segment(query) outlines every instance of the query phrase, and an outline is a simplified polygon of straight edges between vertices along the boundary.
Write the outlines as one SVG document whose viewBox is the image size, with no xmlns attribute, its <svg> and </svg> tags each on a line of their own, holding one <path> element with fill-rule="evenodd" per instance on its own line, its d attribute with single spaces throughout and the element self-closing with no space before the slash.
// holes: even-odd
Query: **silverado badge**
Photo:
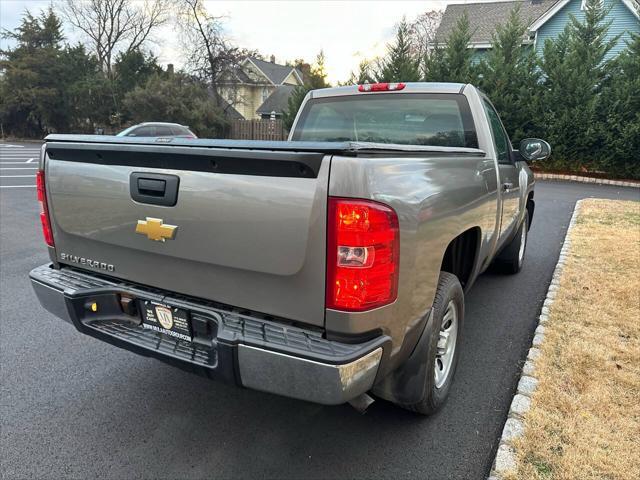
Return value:
<svg viewBox="0 0 640 480">
<path fill-rule="evenodd" d="M 136 228 L 136 233 L 146 235 L 149 240 L 160 241 L 164 242 L 168 239 L 173 239 L 178 226 L 164 224 L 162 219 L 146 217 L 146 220 L 138 220 Z"/>
</svg>

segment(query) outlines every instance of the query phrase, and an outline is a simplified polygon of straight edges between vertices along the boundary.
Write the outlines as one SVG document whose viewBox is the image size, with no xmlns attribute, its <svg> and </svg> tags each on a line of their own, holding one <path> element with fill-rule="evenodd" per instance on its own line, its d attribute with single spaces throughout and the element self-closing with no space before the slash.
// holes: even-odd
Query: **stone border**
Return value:
<svg viewBox="0 0 640 480">
<path fill-rule="evenodd" d="M 577 182 L 604 185 L 611 185 L 616 186 L 640 188 L 640 182 L 614 180 L 583 176 L 577 175 L 559 174 L 539 172 L 534 172 L 534 178 L 542 180 L 572 181 Z"/>
<path fill-rule="evenodd" d="M 517 459 L 515 450 L 512 442 L 524 434 L 524 418 L 531 405 L 531 398 L 538 384 L 538 380 L 535 375 L 535 361 L 541 356 L 540 346 L 544 340 L 546 323 L 549 315 L 549 310 L 557 294 L 560 282 L 560 278 L 566 262 L 571 244 L 570 234 L 576 222 L 582 200 L 578 200 L 575 206 L 547 294 L 542 307 L 534 337 L 525 362 L 515 395 L 510 406 L 507 419 L 504 426 L 490 476 L 488 480 L 501 480 L 506 473 L 515 469 L 517 465 Z"/>
</svg>

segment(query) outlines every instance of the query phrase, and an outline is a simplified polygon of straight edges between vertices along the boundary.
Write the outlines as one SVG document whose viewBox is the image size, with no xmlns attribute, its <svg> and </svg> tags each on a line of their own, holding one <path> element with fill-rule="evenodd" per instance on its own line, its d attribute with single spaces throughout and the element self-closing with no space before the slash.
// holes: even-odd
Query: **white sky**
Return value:
<svg viewBox="0 0 640 480">
<path fill-rule="evenodd" d="M 447 3 L 464 3 L 468 0 L 408 1 L 404 0 L 324 1 L 302 0 L 295 1 L 249 0 L 219 0 L 205 2 L 211 14 L 226 16 L 225 27 L 230 38 L 237 46 L 259 50 L 266 58 L 274 54 L 278 63 L 301 58 L 312 63 L 320 49 L 325 51 L 327 69 L 330 82 L 345 81 L 363 58 L 371 58 L 383 54 L 385 46 L 392 38 L 395 25 L 405 16 L 410 20 L 425 11 L 444 8 Z M 17 26 L 25 9 L 36 13 L 50 4 L 52 0 L 0 0 L 0 27 L 11 30 Z M 180 45 L 175 26 L 167 26 L 157 33 L 158 43 L 150 46 L 163 64 L 174 63 L 178 69 L 181 65 Z M 80 39 L 77 33 L 66 29 L 67 40 L 73 43 Z M 2 46 L 6 46 L 6 41 L 2 41 Z"/>
</svg>

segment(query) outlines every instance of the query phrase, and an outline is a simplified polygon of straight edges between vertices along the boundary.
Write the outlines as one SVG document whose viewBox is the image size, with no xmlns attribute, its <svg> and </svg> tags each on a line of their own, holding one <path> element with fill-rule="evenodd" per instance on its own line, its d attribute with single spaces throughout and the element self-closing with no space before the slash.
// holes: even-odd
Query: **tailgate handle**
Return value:
<svg viewBox="0 0 640 480">
<path fill-rule="evenodd" d="M 130 176 L 130 193 L 133 200 L 140 203 L 167 206 L 175 206 L 177 201 L 179 182 L 179 177 L 175 175 L 157 174 L 142 172 L 133 172 Z"/>
<path fill-rule="evenodd" d="M 165 195 L 166 182 L 165 180 L 161 180 L 142 178 L 138 178 L 138 190 L 140 194 L 162 197 Z"/>
</svg>

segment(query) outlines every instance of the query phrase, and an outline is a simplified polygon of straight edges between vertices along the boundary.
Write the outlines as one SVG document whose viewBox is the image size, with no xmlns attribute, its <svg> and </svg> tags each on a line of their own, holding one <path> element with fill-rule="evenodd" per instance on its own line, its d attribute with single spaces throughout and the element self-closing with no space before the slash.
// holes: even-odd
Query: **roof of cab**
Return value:
<svg viewBox="0 0 640 480">
<path fill-rule="evenodd" d="M 321 89 L 316 90 L 312 90 L 310 98 L 321 98 L 335 96 L 361 94 L 398 93 L 460 93 L 468 84 L 458 83 L 419 82 L 407 82 L 402 90 L 398 90 L 391 92 L 369 92 L 363 93 L 358 91 L 358 85 L 354 85 Z"/>
</svg>

